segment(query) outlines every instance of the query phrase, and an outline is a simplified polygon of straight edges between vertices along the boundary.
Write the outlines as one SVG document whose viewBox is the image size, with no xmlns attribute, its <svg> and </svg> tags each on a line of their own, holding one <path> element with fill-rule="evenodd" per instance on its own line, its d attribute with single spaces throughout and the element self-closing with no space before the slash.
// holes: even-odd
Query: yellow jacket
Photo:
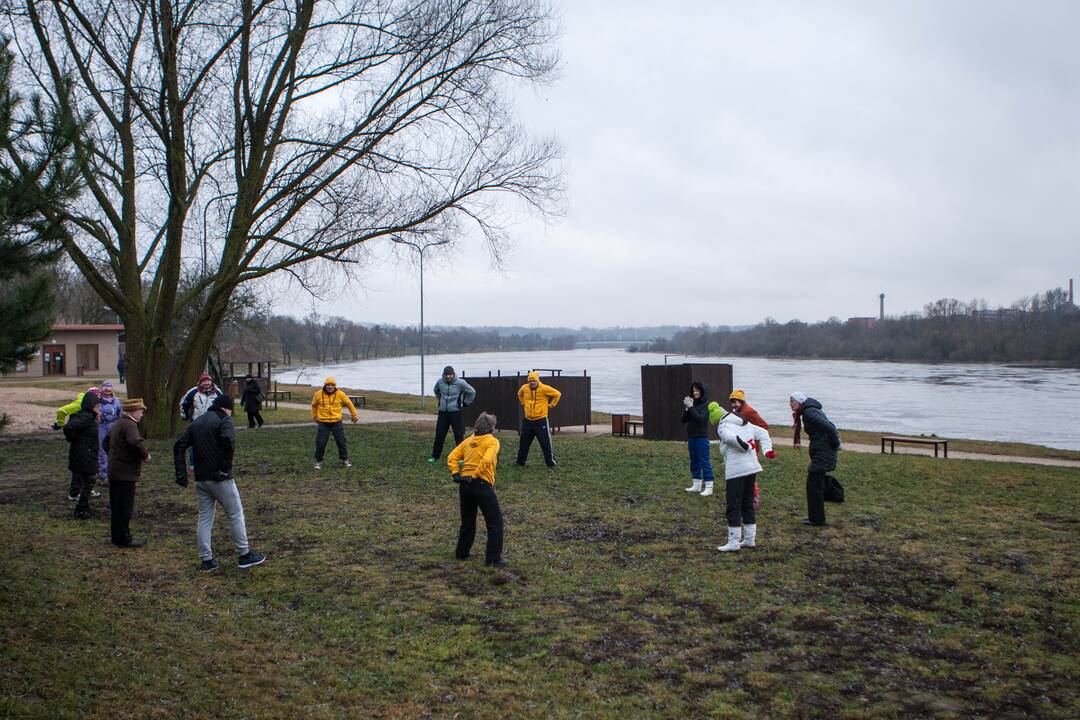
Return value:
<svg viewBox="0 0 1080 720">
<path fill-rule="evenodd" d="M 458 445 L 448 456 L 447 463 L 451 473 L 482 480 L 494 486 L 498 452 L 500 448 L 500 442 L 491 434 L 471 436 Z M 463 463 L 463 467 L 459 468 L 459 463 Z"/>
<path fill-rule="evenodd" d="M 537 372 L 531 370 L 526 377 L 530 380 L 535 380 L 539 383 L 534 391 L 527 382 L 519 388 L 518 395 L 519 402 L 523 405 L 525 418 L 529 420 L 545 419 L 548 415 L 548 409 L 557 405 L 561 397 L 561 392 L 554 388 L 539 381 L 539 376 Z"/>
<path fill-rule="evenodd" d="M 357 410 L 345 392 L 339 388 L 331 395 L 326 394 L 321 387 L 313 396 L 312 405 L 312 419 L 322 423 L 333 423 L 341 421 L 343 415 L 342 410 L 343 406 L 349 410 L 351 416 L 354 420 L 358 418 Z M 324 381 L 324 385 L 332 383 L 336 385 L 336 382 L 331 376 Z"/>
</svg>

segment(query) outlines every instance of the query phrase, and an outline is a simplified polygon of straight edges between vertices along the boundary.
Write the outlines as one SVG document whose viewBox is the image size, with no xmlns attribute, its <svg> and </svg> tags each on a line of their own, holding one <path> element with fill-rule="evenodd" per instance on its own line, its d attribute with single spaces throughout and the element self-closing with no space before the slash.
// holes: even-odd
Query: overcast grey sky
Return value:
<svg viewBox="0 0 1080 720">
<path fill-rule="evenodd" d="M 565 148 L 566 214 L 547 223 L 523 214 L 511 232 L 517 244 L 505 257 L 505 271 L 494 271 L 480 238 L 463 237 L 450 257 L 428 262 L 425 273 L 426 321 L 430 324 L 568 325 L 751 324 L 770 316 L 780 321 L 876 314 L 878 292 L 886 292 L 887 313 L 909 312 L 938 297 L 985 298 L 994 306 L 1080 278 L 1080 48 L 1080 2 L 918 1 L 683 1 L 675 10 L 629 0 L 559 0 L 561 76 L 553 85 L 520 94 L 520 115 L 534 134 L 557 136 Z M 384 258 L 363 272 L 363 286 L 316 304 L 317 311 L 364 322 L 417 323 L 418 293 L 415 270 Z M 277 310 L 302 316 L 311 304 L 281 302 Z"/>
</svg>

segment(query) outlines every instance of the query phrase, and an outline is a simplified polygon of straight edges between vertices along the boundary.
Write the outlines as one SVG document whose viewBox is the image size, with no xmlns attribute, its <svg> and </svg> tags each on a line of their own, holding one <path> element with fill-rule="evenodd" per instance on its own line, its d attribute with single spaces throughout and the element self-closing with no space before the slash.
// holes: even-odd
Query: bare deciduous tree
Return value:
<svg viewBox="0 0 1080 720">
<path fill-rule="evenodd" d="M 538 0 L 24 0 L 5 4 L 4 12 L 26 68 L 22 81 L 73 116 L 92 117 L 73 154 L 86 185 L 85 201 L 63 214 L 65 249 L 90 285 L 126 325 L 129 392 L 147 399 L 153 431 L 170 430 L 178 397 L 201 369 L 234 292 L 244 283 L 285 271 L 303 280 L 308 272 L 325 272 L 325 262 L 358 263 L 365 243 L 388 236 L 457 236 L 463 222 L 477 223 L 496 252 L 501 241 L 499 193 L 508 194 L 543 212 L 560 188 L 552 142 L 531 142 L 516 125 L 506 95 L 511 81 L 542 82 L 550 77 L 554 64 L 550 9 Z M 176 322 L 190 306 L 199 309 L 189 326 Z M 199 276 L 193 285 L 179 282 L 188 270 Z"/>
</svg>

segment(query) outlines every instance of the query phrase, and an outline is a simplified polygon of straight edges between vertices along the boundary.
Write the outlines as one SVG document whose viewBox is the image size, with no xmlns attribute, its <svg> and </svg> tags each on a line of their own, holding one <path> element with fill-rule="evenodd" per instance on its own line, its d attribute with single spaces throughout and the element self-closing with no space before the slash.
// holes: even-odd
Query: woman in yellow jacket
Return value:
<svg viewBox="0 0 1080 720">
<path fill-rule="evenodd" d="M 556 464 L 553 452 L 548 415 L 549 407 L 554 409 L 561 397 L 561 393 L 555 388 L 540 382 L 539 375 L 536 371 L 530 371 L 527 376 L 527 383 L 519 387 L 518 398 L 525 412 L 520 434 L 516 465 L 525 466 L 529 450 L 534 437 L 539 441 L 547 466 L 553 468 Z"/>
<path fill-rule="evenodd" d="M 342 465 L 347 468 L 352 466 L 348 456 L 347 444 L 342 421 L 342 410 L 343 406 L 349 410 L 352 424 L 358 422 L 357 410 L 346 393 L 337 388 L 335 378 L 327 377 L 322 388 L 314 394 L 312 402 L 312 418 L 317 424 L 317 431 L 315 455 L 315 470 L 321 469 L 326 446 L 330 435 L 333 435 Z"/>
<path fill-rule="evenodd" d="M 482 413 L 474 422 L 474 434 L 462 442 L 449 454 L 447 462 L 454 481 L 459 484 L 459 498 L 461 522 L 455 555 L 458 560 L 467 559 L 475 538 L 477 509 L 483 514 L 487 530 L 487 540 L 485 562 L 488 566 L 504 567 L 507 563 L 502 559 L 503 533 L 503 520 L 497 497 L 493 489 L 500 443 L 492 434 L 496 426 L 496 417 L 489 413 Z"/>
</svg>

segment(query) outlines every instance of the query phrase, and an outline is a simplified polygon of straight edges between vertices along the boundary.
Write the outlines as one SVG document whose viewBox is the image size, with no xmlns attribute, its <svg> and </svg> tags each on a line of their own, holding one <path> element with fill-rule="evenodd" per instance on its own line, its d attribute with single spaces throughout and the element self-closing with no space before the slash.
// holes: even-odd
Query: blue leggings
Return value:
<svg viewBox="0 0 1080 720">
<path fill-rule="evenodd" d="M 714 478 L 710 455 L 710 447 L 708 438 L 691 438 L 687 441 L 690 458 L 691 479 L 702 479 L 706 482 L 713 482 Z"/>
</svg>

